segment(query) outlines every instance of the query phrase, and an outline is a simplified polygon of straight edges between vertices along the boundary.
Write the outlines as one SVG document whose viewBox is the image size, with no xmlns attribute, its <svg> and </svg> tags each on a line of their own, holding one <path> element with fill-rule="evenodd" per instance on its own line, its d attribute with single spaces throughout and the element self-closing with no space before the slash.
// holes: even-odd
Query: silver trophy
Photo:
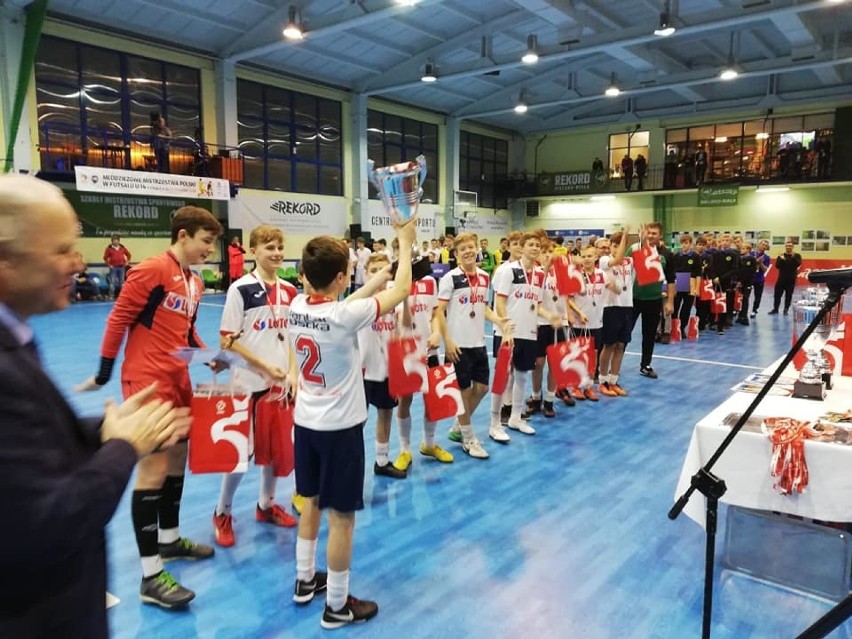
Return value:
<svg viewBox="0 0 852 639">
<path fill-rule="evenodd" d="M 803 346 L 807 359 L 800 372 L 798 380 L 795 382 L 793 396 L 802 398 L 822 400 L 825 396 L 825 388 L 831 389 L 831 367 L 823 350 L 826 344 L 833 336 L 841 321 L 843 305 L 841 301 L 826 314 L 808 338 Z M 828 292 L 820 288 L 812 287 L 807 289 L 804 299 L 798 300 L 794 305 L 794 329 L 797 335 L 801 335 L 820 311 Z"/>
<path fill-rule="evenodd" d="M 375 168 L 374 160 L 368 160 L 367 165 L 368 178 L 377 190 L 392 221 L 396 223 L 403 223 L 412 218 L 416 215 L 423 192 L 422 185 L 426 177 L 427 171 L 425 156 L 419 155 L 414 162 L 405 162 L 385 167 Z"/>
</svg>

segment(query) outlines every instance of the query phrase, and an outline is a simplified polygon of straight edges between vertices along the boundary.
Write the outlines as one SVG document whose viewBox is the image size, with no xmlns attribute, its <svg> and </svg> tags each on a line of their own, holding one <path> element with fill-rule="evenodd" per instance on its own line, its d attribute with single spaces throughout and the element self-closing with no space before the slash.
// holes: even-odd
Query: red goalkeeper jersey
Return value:
<svg viewBox="0 0 852 639">
<path fill-rule="evenodd" d="M 116 358 L 126 333 L 128 334 L 121 377 L 123 382 L 149 383 L 157 381 L 165 388 L 181 383 L 187 377 L 187 365 L 172 355 L 177 349 L 188 346 L 204 347 L 195 329 L 195 319 L 203 288 L 202 280 L 189 270 L 182 270 L 174 255 L 170 251 L 147 259 L 132 269 L 108 319 L 101 349 L 101 356 L 109 358 Z"/>
</svg>

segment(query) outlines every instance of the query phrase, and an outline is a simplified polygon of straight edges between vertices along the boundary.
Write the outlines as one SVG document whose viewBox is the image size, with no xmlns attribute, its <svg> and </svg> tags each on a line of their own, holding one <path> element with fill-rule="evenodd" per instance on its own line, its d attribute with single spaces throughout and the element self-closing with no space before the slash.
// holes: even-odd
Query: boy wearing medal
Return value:
<svg viewBox="0 0 852 639">
<path fill-rule="evenodd" d="M 513 335 L 504 335 L 502 339 L 513 347 L 512 366 L 514 378 L 512 382 L 512 407 L 507 426 L 526 435 L 534 435 L 536 430 L 522 419 L 527 378 L 535 366 L 538 344 L 538 317 L 542 317 L 556 329 L 563 325 L 562 313 L 550 313 L 541 306 L 544 294 L 545 272 L 535 264 L 541 252 L 541 242 L 539 233 L 530 232 L 523 235 L 521 257 L 518 261 L 510 262 L 497 273 L 493 285 L 495 296 L 495 309 L 498 316 L 509 318 L 516 328 Z M 498 443 L 507 443 L 510 439 L 501 422 L 499 412 L 495 411 L 492 402 L 491 421 L 489 436 Z"/>
<path fill-rule="evenodd" d="M 257 402 L 269 393 L 272 385 L 282 385 L 286 388 L 294 388 L 296 380 L 287 376 L 294 356 L 286 340 L 287 320 L 290 304 L 297 294 L 297 289 L 291 284 L 277 277 L 277 269 L 281 266 L 284 253 L 284 236 L 282 230 L 270 225 L 262 225 L 251 231 L 250 238 L 250 250 L 255 257 L 256 269 L 233 282 L 228 290 L 220 326 L 220 346 L 231 350 L 242 357 L 251 368 L 235 367 L 233 377 L 234 385 L 251 393 L 251 426 L 254 433 Z M 277 481 L 273 465 L 262 465 L 259 497 L 255 512 L 256 521 L 283 527 L 295 527 L 298 521 L 274 500 Z M 223 476 L 219 500 L 213 516 L 214 538 L 217 544 L 224 547 L 234 546 L 235 540 L 231 510 L 233 497 L 245 473 L 234 472 Z"/>
<path fill-rule="evenodd" d="M 215 250 L 215 243 L 223 229 L 218 220 L 207 210 L 192 205 L 177 210 L 172 220 L 170 248 L 164 253 L 144 260 L 132 269 L 107 320 L 101 348 L 101 359 L 98 374 L 77 387 L 78 391 L 98 390 L 109 381 L 121 345 L 127 335 L 121 378 L 123 396 L 127 398 L 154 382 L 159 383 L 155 396 L 178 407 L 191 405 L 192 387 L 187 364 L 172 355 L 180 348 L 204 346 L 195 329 L 196 314 L 203 290 L 201 278 L 190 269 L 190 265 L 203 263 Z M 185 475 L 187 445 L 184 441 L 166 451 L 152 454 L 140 459 L 131 500 L 131 516 L 141 560 L 143 576 L 140 587 L 140 600 L 169 609 L 185 607 L 195 596 L 194 592 L 181 586 L 163 567 L 163 562 L 175 559 L 206 559 L 215 555 L 212 547 L 195 543 L 179 535 L 179 515 Z"/>
<path fill-rule="evenodd" d="M 471 425 L 472 416 L 488 389 L 490 372 L 485 344 L 485 319 L 510 335 L 514 327 L 507 318 L 496 313 L 488 306 L 489 276 L 476 266 L 477 236 L 471 233 L 463 233 L 456 239 L 455 246 L 459 266 L 451 270 L 442 277 L 439 284 L 438 305 L 436 316 L 445 345 L 446 358 L 454 364 L 465 411 L 458 419 L 457 427 L 463 451 L 475 459 L 487 459 L 489 455 L 477 437 Z M 453 441 L 454 428 L 449 434 Z"/>
<path fill-rule="evenodd" d="M 633 325 L 633 286 L 635 274 L 631 258 L 625 256 L 629 227 L 622 231 L 614 233 L 611 238 L 611 245 L 615 246 L 611 255 L 602 255 L 599 260 L 600 268 L 606 279 L 603 300 L 602 328 L 601 335 L 603 346 L 599 360 L 599 381 L 598 392 L 609 397 L 625 396 L 629 393 L 618 384 L 620 371 L 626 345 L 630 342 Z"/>
<path fill-rule="evenodd" d="M 604 272 L 595 265 L 599 249 L 596 245 L 588 244 L 581 251 L 580 255 L 583 280 L 583 286 L 580 292 L 572 297 L 572 302 L 576 307 L 581 318 L 586 320 L 580 326 L 576 325 L 572 326 L 570 334 L 572 338 L 578 337 L 591 336 L 594 341 L 596 351 L 595 355 L 598 361 L 603 347 L 602 333 L 603 301 L 605 285 Z M 591 375 L 587 383 L 573 389 L 560 389 L 562 399 L 568 403 L 565 399 L 565 395 L 569 395 L 575 400 L 599 401 L 593 386 L 594 381 Z"/>
<path fill-rule="evenodd" d="M 550 366 L 548 366 L 547 387 L 542 401 L 543 372 L 546 359 L 547 347 L 558 342 L 566 341 L 566 328 L 554 329 L 544 317 L 539 316 L 537 320 L 538 327 L 537 348 L 537 355 L 532 376 L 532 395 L 527 401 L 528 413 L 542 412 L 546 418 L 553 418 L 556 414 L 553 404 L 557 394 L 557 388 Z M 554 243 L 548 239 L 543 239 L 538 263 L 546 273 L 542 306 L 544 310 L 552 314 L 562 314 L 569 324 L 574 324 L 577 317 L 583 325 L 588 320 L 570 298 L 560 298 L 557 288 L 555 268 L 552 262 L 554 254 Z"/>
</svg>

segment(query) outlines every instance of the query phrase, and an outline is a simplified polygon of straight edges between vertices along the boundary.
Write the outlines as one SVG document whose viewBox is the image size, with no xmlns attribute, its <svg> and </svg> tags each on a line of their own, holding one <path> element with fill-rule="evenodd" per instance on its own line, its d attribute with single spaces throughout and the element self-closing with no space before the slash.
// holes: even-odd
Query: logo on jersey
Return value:
<svg viewBox="0 0 852 639">
<path fill-rule="evenodd" d="M 180 295 L 174 292 L 168 292 L 163 300 L 162 307 L 167 310 L 185 315 L 192 315 L 194 312 L 194 306 L 184 295 Z"/>
<path fill-rule="evenodd" d="M 260 319 L 255 321 L 251 327 L 256 331 L 261 331 L 269 329 L 276 330 L 287 329 L 287 318 L 274 319 Z"/>
<path fill-rule="evenodd" d="M 486 296 L 478 293 L 475 297 L 474 303 L 482 303 L 487 304 L 487 300 Z M 470 303 L 470 296 L 466 295 L 462 295 L 457 298 L 458 303 L 462 304 L 466 304 Z"/>
<path fill-rule="evenodd" d="M 380 319 L 372 323 L 371 327 L 374 332 L 383 332 L 394 331 L 396 328 L 396 321 L 392 319 Z"/>
</svg>

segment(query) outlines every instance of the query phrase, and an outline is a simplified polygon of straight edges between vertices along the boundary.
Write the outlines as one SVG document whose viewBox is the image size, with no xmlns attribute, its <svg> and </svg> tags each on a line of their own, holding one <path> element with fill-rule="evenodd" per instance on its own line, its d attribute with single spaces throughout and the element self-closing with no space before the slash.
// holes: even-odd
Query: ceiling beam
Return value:
<svg viewBox="0 0 852 639">
<path fill-rule="evenodd" d="M 777 14 L 797 14 L 827 6 L 827 0 L 777 0 L 776 4 L 743 11 L 740 7 L 722 9 L 690 17 L 695 23 L 683 26 L 670 38 L 692 38 L 716 30 L 739 28 L 760 21 Z M 539 60 L 549 62 L 569 59 L 600 52 L 607 53 L 615 46 L 626 47 L 644 44 L 660 40 L 644 25 L 617 30 L 612 30 L 584 39 L 581 45 L 567 50 L 559 45 L 539 52 Z M 489 71 L 516 68 L 524 64 L 515 56 L 503 56 L 502 60 L 487 67 L 466 65 L 442 69 L 441 76 L 448 78 L 463 78 Z M 365 93 L 375 95 L 394 92 L 418 85 L 419 75 L 410 80 L 403 82 L 384 81 L 383 85 L 368 88 Z"/>
</svg>

